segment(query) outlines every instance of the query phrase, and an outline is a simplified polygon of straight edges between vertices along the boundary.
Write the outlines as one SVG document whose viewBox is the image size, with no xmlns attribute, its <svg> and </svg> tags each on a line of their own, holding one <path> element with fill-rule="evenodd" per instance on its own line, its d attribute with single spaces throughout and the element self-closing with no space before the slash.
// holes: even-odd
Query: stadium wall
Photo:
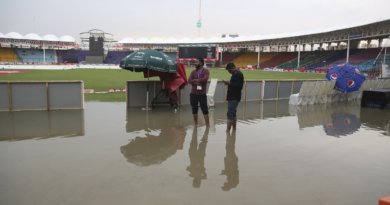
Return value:
<svg viewBox="0 0 390 205">
<path fill-rule="evenodd" d="M 273 80 L 268 80 L 266 81 L 246 81 L 244 85 L 243 90 L 242 101 L 245 102 L 253 101 L 272 100 L 276 100 L 289 99 L 290 95 L 299 92 L 303 80 Z M 127 86 L 126 88 L 127 92 L 126 96 L 127 100 L 127 107 L 146 107 L 146 93 L 148 93 L 148 106 L 151 106 L 152 101 L 158 94 L 161 89 L 161 85 L 160 81 L 127 81 Z M 227 89 L 226 85 L 220 80 L 217 84 L 215 92 L 214 100 L 216 103 L 220 103 L 225 102 Z M 185 86 L 185 88 L 178 91 L 179 104 L 185 105 L 189 104 L 189 95 L 191 90 L 191 86 Z"/>
<path fill-rule="evenodd" d="M 12 81 L 0 81 L 0 111 L 12 111 L 35 110 L 52 110 L 75 109 L 84 109 L 84 101 L 83 90 L 84 88 L 83 81 Z"/>
</svg>

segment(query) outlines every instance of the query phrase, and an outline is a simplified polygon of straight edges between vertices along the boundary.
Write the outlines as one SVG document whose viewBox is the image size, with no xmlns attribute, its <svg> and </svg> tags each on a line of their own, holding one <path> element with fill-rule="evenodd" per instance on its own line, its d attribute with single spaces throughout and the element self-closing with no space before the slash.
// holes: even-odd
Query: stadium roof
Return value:
<svg viewBox="0 0 390 205">
<path fill-rule="evenodd" d="M 25 40 L 29 40 L 48 41 L 67 42 L 75 42 L 75 39 L 72 37 L 68 35 L 61 36 L 60 38 L 52 34 L 49 34 L 45 35 L 42 37 L 39 35 L 34 33 L 30 33 L 23 36 L 20 34 L 16 32 L 10 32 L 5 35 L 4 36 L 1 32 L 0 34 L 0 38 L 16 39 Z"/>
<path fill-rule="evenodd" d="M 307 35 L 318 34 L 357 27 L 366 26 L 377 23 L 382 22 L 389 21 L 389 19 L 386 20 L 367 23 L 362 23 L 358 25 L 350 25 L 336 26 L 308 31 L 292 32 L 276 34 L 261 35 L 245 36 L 232 37 L 228 36 L 223 38 L 222 37 L 202 38 L 201 37 L 195 38 L 183 38 L 179 39 L 175 38 L 169 38 L 165 39 L 158 37 L 150 38 L 141 37 L 136 39 L 129 37 L 124 38 L 117 43 L 122 44 L 186 44 L 209 43 L 233 43 L 240 42 L 253 41 L 257 41 L 273 39 L 277 39 L 302 36 Z M 66 35 L 58 37 L 52 34 L 47 34 L 42 37 L 34 33 L 30 33 L 24 36 L 16 32 L 10 32 L 5 35 L 0 32 L 0 38 L 35 40 L 49 41 L 66 42 L 76 42 L 72 36 Z M 102 31 L 100 30 L 94 29 L 89 31 Z"/>
<path fill-rule="evenodd" d="M 128 37 L 121 40 L 117 43 L 128 44 L 168 44 L 172 43 L 172 44 L 195 43 L 224 43 L 235 42 L 256 41 L 274 39 L 286 38 L 293 37 L 308 35 L 317 34 L 346 29 L 377 23 L 382 21 L 375 21 L 377 22 L 363 23 L 356 25 L 349 25 L 335 26 L 326 28 L 322 28 L 308 31 L 292 32 L 276 34 L 260 35 L 246 36 L 232 37 L 228 36 L 223 38 L 222 37 L 202 38 L 194 38 L 196 39 L 184 38 L 180 39 L 170 38 L 166 40 L 159 38 L 153 38 L 149 39 L 143 37 L 135 39 Z M 388 19 L 383 21 L 388 21 Z"/>
<path fill-rule="evenodd" d="M 5 38 L 19 39 L 23 39 L 23 36 L 21 34 L 14 32 L 9 32 L 11 33 L 7 33 L 5 36 Z"/>
<path fill-rule="evenodd" d="M 41 39 L 43 38 L 38 35 L 34 33 L 30 33 L 24 36 L 25 39 L 38 40 L 43 40 Z"/>
</svg>

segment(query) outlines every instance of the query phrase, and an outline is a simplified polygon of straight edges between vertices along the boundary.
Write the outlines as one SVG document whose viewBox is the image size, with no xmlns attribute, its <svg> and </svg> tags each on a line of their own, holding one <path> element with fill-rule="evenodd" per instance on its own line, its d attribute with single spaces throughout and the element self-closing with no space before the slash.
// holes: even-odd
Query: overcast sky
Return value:
<svg viewBox="0 0 390 205">
<path fill-rule="evenodd" d="M 95 28 L 113 34 L 114 39 L 119 40 L 128 37 L 136 39 L 142 37 L 151 38 L 158 37 L 163 39 L 174 38 L 198 38 L 198 29 L 196 25 L 199 18 L 199 0 L 0 0 L 0 32 L 4 34 L 11 32 L 17 32 L 23 35 L 34 33 L 43 36 L 47 34 L 53 34 L 57 36 L 69 35 L 79 40 L 79 33 L 88 31 Z M 225 33 L 235 33 L 241 36 L 268 35 L 323 30 L 340 27 L 355 26 L 390 19 L 390 0 L 202 0 L 201 9 L 202 28 L 199 35 L 204 38 L 219 37 Z"/>
</svg>

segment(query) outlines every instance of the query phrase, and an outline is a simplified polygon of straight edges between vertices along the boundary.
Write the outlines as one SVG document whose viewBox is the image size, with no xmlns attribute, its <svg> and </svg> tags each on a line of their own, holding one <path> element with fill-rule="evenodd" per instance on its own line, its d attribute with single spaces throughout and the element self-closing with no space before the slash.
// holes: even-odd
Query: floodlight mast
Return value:
<svg viewBox="0 0 390 205">
<path fill-rule="evenodd" d="M 347 45 L 347 50 L 346 63 L 349 63 L 350 47 L 350 34 L 348 34 Z"/>
<path fill-rule="evenodd" d="M 198 21 L 196 27 L 197 25 L 198 31 L 198 37 L 200 37 L 201 33 L 200 35 L 201 31 L 202 24 L 201 19 L 201 0 L 199 0 L 199 8 Z"/>
</svg>

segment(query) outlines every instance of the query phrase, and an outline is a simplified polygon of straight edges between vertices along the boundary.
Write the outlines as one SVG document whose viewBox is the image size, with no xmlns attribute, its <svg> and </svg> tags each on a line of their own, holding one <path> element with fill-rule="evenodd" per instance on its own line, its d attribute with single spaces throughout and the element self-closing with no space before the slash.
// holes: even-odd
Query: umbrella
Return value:
<svg viewBox="0 0 390 205">
<path fill-rule="evenodd" d="M 120 68 L 135 72 L 143 72 L 148 70 L 152 70 L 160 72 L 173 73 L 177 73 L 177 64 L 166 54 L 160 51 L 155 50 L 151 49 L 142 50 L 136 51 L 127 56 L 121 60 L 120 64 Z"/>
<path fill-rule="evenodd" d="M 144 72 L 144 77 L 147 77 L 149 82 L 149 77 L 154 75 L 149 74 L 153 72 L 163 74 L 174 74 L 177 72 L 178 68 L 177 64 L 166 54 L 160 51 L 155 50 L 151 49 L 142 50 L 136 51 L 127 56 L 121 60 L 120 65 L 121 68 L 127 70 L 135 72 Z M 149 98 L 148 100 L 149 94 L 149 84 L 147 84 L 146 97 L 146 110 L 148 110 Z"/>
<path fill-rule="evenodd" d="M 336 80 L 335 89 L 336 89 L 344 93 L 352 92 L 355 91 L 359 90 L 365 79 L 364 75 L 360 73 L 359 69 L 357 67 L 350 64 L 340 64 L 342 65 L 338 65 L 331 67 L 325 77 L 329 80 Z"/>
<path fill-rule="evenodd" d="M 356 115 L 349 113 L 342 112 L 338 113 L 333 113 L 331 117 L 332 118 L 332 122 L 328 124 L 324 125 L 324 129 L 327 135 L 338 137 L 342 135 L 349 135 L 356 131 L 360 128 L 361 124 L 360 120 Z"/>
</svg>

